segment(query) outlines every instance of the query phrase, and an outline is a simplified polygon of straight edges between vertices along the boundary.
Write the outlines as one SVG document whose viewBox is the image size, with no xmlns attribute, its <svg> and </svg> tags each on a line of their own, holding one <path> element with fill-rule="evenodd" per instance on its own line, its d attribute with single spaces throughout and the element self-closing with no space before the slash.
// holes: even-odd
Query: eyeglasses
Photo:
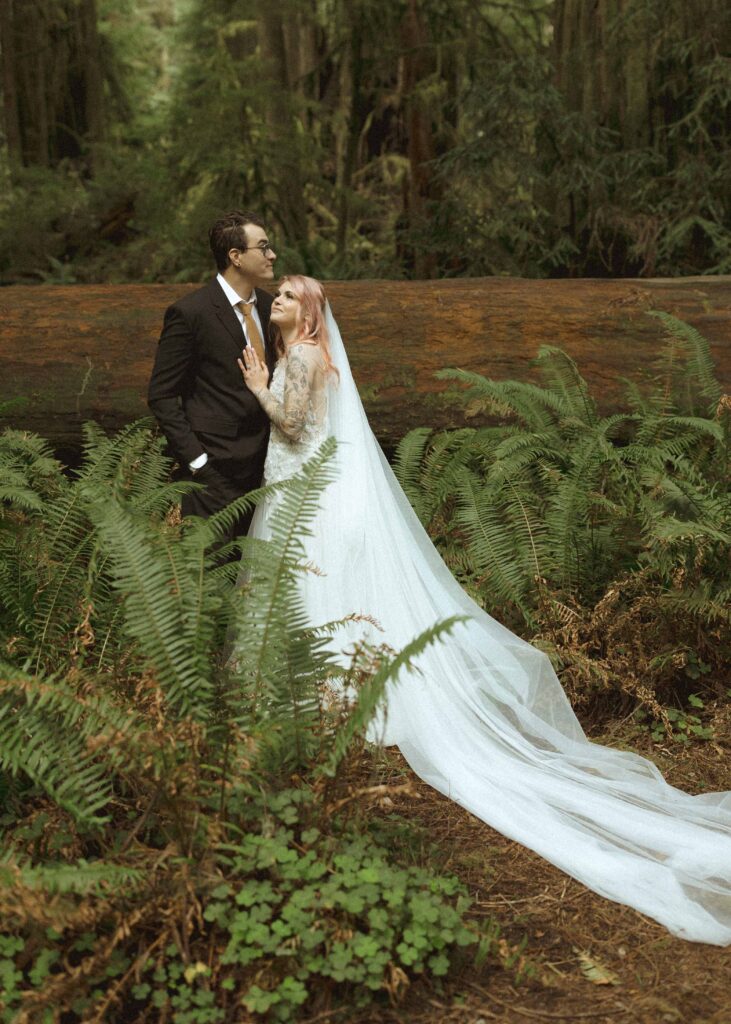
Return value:
<svg viewBox="0 0 731 1024">
<path fill-rule="evenodd" d="M 268 252 L 274 253 L 274 251 L 271 242 L 264 240 L 255 245 L 238 248 L 237 251 L 241 252 L 245 252 L 251 249 L 259 250 L 262 254 L 266 254 Z"/>
</svg>

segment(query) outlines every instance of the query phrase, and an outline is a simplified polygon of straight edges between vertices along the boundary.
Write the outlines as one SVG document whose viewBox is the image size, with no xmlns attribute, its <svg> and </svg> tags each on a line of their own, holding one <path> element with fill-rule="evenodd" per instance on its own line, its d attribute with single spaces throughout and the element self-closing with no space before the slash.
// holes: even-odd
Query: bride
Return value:
<svg viewBox="0 0 731 1024">
<path fill-rule="evenodd" d="M 294 475 L 329 435 L 337 438 L 337 478 L 326 490 L 312 536 L 307 539 L 308 556 L 324 575 L 306 574 L 304 598 L 313 625 L 361 611 L 377 620 L 384 630 L 375 640 L 399 649 L 438 620 L 455 615 L 467 616 L 448 635 L 418 656 L 417 670 L 389 691 L 382 742 L 397 745 L 414 771 L 428 783 L 513 840 L 527 846 L 598 893 L 647 914 L 684 939 L 721 945 L 731 944 L 731 793 L 687 794 L 668 785 L 652 763 L 638 755 L 597 745 L 586 739 L 547 657 L 490 617 L 465 594 L 442 561 L 399 486 L 369 426 L 353 379 L 344 347 L 321 285 L 310 277 L 290 276 L 282 280 L 270 314 L 279 358 L 269 386 L 269 371 L 248 348 L 239 364 L 245 381 L 271 420 L 272 427 L 265 467 L 265 482 L 271 484 Z M 250 531 L 254 536 L 267 537 L 275 496 L 258 505 Z"/>
</svg>

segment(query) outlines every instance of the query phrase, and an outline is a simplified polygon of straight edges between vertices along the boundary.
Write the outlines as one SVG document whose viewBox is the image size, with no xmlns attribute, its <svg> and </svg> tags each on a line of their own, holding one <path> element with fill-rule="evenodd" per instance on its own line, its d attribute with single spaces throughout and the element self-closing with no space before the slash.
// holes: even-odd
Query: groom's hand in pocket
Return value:
<svg viewBox="0 0 731 1024">
<path fill-rule="evenodd" d="M 213 460 L 209 456 L 208 461 L 199 469 L 194 472 L 190 478 L 198 487 L 191 497 L 192 503 L 191 509 L 194 514 L 208 516 L 213 514 L 228 504 L 235 495 L 230 493 L 230 485 L 226 477 L 222 476 Z"/>
<path fill-rule="evenodd" d="M 199 482 L 205 482 L 205 479 L 217 474 L 210 455 L 204 465 L 192 472 L 193 480 Z"/>
<path fill-rule="evenodd" d="M 191 473 L 189 478 L 195 483 L 200 485 L 208 493 L 212 495 L 217 490 L 221 480 L 220 474 L 216 468 L 213 460 L 209 457 L 205 464 Z"/>
</svg>

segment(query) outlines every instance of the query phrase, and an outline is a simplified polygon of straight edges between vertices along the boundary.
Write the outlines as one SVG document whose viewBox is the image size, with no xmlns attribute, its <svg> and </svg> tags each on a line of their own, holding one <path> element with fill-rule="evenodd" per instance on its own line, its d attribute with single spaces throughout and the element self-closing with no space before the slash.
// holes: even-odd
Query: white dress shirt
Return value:
<svg viewBox="0 0 731 1024">
<path fill-rule="evenodd" d="M 250 341 L 247 335 L 244 316 L 238 306 L 241 301 L 247 301 L 252 303 L 252 315 L 259 329 L 260 335 L 264 340 L 264 334 L 258 311 L 258 305 L 256 301 L 256 294 L 254 290 L 247 298 L 241 297 L 219 272 L 217 279 L 233 309 L 241 325 L 247 347 L 250 346 Z"/>
</svg>

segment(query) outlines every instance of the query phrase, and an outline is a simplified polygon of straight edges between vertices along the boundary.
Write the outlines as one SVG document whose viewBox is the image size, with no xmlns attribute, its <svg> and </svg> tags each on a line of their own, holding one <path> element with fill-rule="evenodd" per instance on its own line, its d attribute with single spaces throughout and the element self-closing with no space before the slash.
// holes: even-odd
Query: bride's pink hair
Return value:
<svg viewBox="0 0 731 1024">
<path fill-rule="evenodd" d="M 281 280 L 279 285 L 280 289 L 286 284 L 300 301 L 297 322 L 297 341 L 318 345 L 323 355 L 326 371 L 335 373 L 339 377 L 337 369 L 332 362 L 328 333 L 325 321 L 325 310 L 327 299 L 322 284 L 314 278 L 302 275 L 288 275 Z M 281 333 L 277 325 L 272 323 L 270 331 L 278 356 L 284 355 L 284 344 Z"/>
</svg>

